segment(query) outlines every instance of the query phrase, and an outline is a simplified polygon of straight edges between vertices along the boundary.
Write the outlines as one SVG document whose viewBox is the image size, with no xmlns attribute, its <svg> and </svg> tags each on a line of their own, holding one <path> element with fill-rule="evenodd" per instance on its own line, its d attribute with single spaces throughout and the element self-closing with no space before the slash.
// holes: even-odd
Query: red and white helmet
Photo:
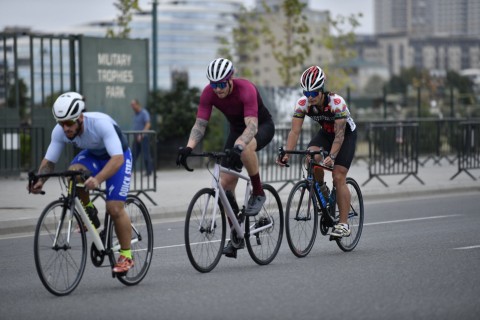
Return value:
<svg viewBox="0 0 480 320">
<path fill-rule="evenodd" d="M 229 80 L 234 73 L 234 69 L 233 64 L 230 60 L 223 58 L 217 58 L 208 64 L 206 75 L 208 79 L 212 82 L 219 82 Z"/>
<path fill-rule="evenodd" d="M 323 71 L 320 67 L 316 66 L 311 66 L 303 72 L 301 76 L 300 81 L 302 87 L 304 91 L 316 91 L 318 90 L 323 91 L 325 80 L 325 75 Z"/>
</svg>

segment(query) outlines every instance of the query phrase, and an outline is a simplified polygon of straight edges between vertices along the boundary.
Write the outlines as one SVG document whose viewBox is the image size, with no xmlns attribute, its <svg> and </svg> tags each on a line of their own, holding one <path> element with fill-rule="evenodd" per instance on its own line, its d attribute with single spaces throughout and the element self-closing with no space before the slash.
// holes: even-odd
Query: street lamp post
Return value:
<svg viewBox="0 0 480 320">
<path fill-rule="evenodd" d="M 157 90 L 157 10 L 158 2 L 157 0 L 153 0 L 152 5 L 152 56 L 153 72 L 152 77 L 153 75 L 153 92 L 155 93 Z"/>
</svg>

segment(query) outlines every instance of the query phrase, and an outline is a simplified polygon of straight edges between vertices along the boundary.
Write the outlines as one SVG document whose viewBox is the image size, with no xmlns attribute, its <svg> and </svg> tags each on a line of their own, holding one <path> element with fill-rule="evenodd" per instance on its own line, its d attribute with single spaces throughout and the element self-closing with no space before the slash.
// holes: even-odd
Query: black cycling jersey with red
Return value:
<svg viewBox="0 0 480 320">
<path fill-rule="evenodd" d="M 351 117 L 349 110 L 345 101 L 340 95 L 326 92 L 323 106 L 313 105 L 308 105 L 308 99 L 304 96 L 299 99 L 298 100 L 295 106 L 293 117 L 302 119 L 306 116 L 319 123 L 324 131 L 330 134 L 334 134 L 334 124 L 336 119 L 346 119 L 348 124 L 346 129 L 346 133 L 354 131 L 357 126 Z"/>
</svg>

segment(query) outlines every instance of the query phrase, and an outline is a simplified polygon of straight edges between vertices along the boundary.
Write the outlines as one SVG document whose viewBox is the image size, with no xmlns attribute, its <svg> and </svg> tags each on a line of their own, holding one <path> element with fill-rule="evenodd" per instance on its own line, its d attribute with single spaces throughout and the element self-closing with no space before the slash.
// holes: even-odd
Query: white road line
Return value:
<svg viewBox="0 0 480 320">
<path fill-rule="evenodd" d="M 480 245 L 475 245 L 473 246 L 468 246 L 464 247 L 452 248 L 455 250 L 464 250 L 475 249 L 480 248 Z"/>
<path fill-rule="evenodd" d="M 364 223 L 364 226 L 377 225 L 383 224 L 398 223 L 415 221 L 426 220 L 434 219 L 447 218 L 451 218 L 459 216 L 461 216 L 461 214 L 453 214 L 455 215 L 450 215 L 436 216 L 428 217 L 416 218 L 408 219 L 394 220 L 378 222 L 366 223 Z"/>
</svg>

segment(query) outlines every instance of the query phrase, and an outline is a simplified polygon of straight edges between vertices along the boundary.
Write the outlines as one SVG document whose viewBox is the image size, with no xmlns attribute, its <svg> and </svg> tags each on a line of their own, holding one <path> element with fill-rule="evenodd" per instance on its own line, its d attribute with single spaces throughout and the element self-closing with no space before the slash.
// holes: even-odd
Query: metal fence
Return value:
<svg viewBox="0 0 480 320">
<path fill-rule="evenodd" d="M 368 129 L 369 161 L 369 178 L 362 184 L 364 185 L 374 178 L 378 179 L 384 186 L 389 186 L 379 177 L 383 175 L 404 175 L 404 178 L 398 183 L 400 184 L 410 176 L 414 177 L 423 184 L 425 183 L 418 177 L 418 132 L 418 123 L 400 123 L 371 123 Z"/>
<path fill-rule="evenodd" d="M 469 170 L 476 169 L 480 169 L 480 122 L 462 122 L 459 126 L 459 137 L 458 142 L 459 146 L 461 146 L 458 150 L 458 170 L 456 174 L 449 179 L 452 180 L 461 173 L 464 172 L 468 175 L 474 180 L 477 179 L 471 174 Z"/>
<path fill-rule="evenodd" d="M 411 176 L 423 184 L 423 182 L 418 176 L 419 169 L 427 164 L 436 165 L 441 165 L 441 161 L 445 159 L 451 164 L 458 162 L 459 172 L 466 172 L 468 175 L 470 170 L 478 167 L 478 154 L 472 151 L 479 139 L 475 136 L 477 132 L 474 123 L 464 124 L 465 119 L 427 119 L 422 118 L 405 121 L 357 121 L 358 137 L 354 162 L 365 161 L 369 171 L 369 178 L 364 185 L 373 179 L 378 179 L 383 185 L 388 186 L 381 176 L 398 175 L 403 176 L 399 183 L 400 184 Z M 285 170 L 275 165 L 275 159 L 278 153 L 278 148 L 286 144 L 289 128 L 279 128 L 276 132 L 273 142 L 258 153 L 261 167 L 260 173 L 263 182 L 286 182 L 280 187 L 283 188 L 287 184 L 301 179 L 303 174 L 302 167 L 305 163 L 298 157 L 292 157 L 290 170 Z M 319 127 L 315 125 L 304 127 L 296 149 L 306 149 L 309 141 Z M 471 145 L 468 153 L 463 149 L 467 145 Z M 469 134 L 465 133 L 467 129 Z"/>
<path fill-rule="evenodd" d="M 364 185 L 373 179 L 378 179 L 387 187 L 388 185 L 382 180 L 382 176 L 393 175 L 404 175 L 399 184 L 411 176 L 423 183 L 417 176 L 419 169 L 430 161 L 432 165 L 441 165 L 440 161 L 445 158 L 451 163 L 458 163 L 458 172 L 451 179 L 463 172 L 476 179 L 469 171 L 480 168 L 480 121 L 468 121 L 456 119 L 416 119 L 411 121 L 357 122 L 358 137 L 355 161 L 365 161 L 369 171 L 369 179 L 362 184 Z M 24 172 L 37 169 L 49 143 L 49 134 L 44 128 L 36 127 L 24 128 L 4 127 L 0 126 L 0 176 L 17 176 Z M 275 163 L 279 147 L 285 146 L 290 128 L 277 128 L 273 141 L 258 153 L 262 181 L 270 183 L 283 183 L 280 189 L 302 178 L 304 162 L 302 157 L 298 156 L 291 157 L 289 169 L 280 168 Z M 148 194 L 157 190 L 156 171 L 147 177 L 143 159 L 139 158 L 134 165 L 131 184 L 131 192 L 145 195 L 151 202 L 156 203 Z M 296 148 L 300 150 L 305 150 L 313 134 L 319 127 L 304 126 Z M 155 131 L 147 131 L 150 141 L 150 153 L 156 169 L 158 169 L 157 138 Z M 67 167 L 76 152 L 70 145 L 62 155 L 57 168 Z M 134 138 L 140 131 L 124 131 L 131 146 Z"/>
<path fill-rule="evenodd" d="M 24 128 L 4 127 L 0 127 L 0 176 L 7 177 L 17 177 L 23 172 L 36 171 L 45 153 L 50 141 L 44 138 L 50 134 L 45 134 L 45 129 L 37 127 Z M 130 192 L 135 193 L 138 195 L 142 194 L 155 204 L 155 202 L 147 193 L 151 191 L 155 192 L 157 188 L 156 177 L 156 172 L 154 169 L 152 175 L 146 175 L 142 153 L 134 165 L 132 172 L 132 176 Z M 78 151 L 71 145 L 67 145 L 65 149 L 56 165 L 59 170 L 66 169 L 71 160 Z M 155 145 L 156 137 L 156 131 L 146 131 L 141 134 L 148 135 L 150 144 L 150 154 L 152 158 L 152 163 L 155 164 L 155 160 L 157 156 Z M 132 145 L 134 138 L 140 131 L 124 131 L 130 146 Z"/>
</svg>

